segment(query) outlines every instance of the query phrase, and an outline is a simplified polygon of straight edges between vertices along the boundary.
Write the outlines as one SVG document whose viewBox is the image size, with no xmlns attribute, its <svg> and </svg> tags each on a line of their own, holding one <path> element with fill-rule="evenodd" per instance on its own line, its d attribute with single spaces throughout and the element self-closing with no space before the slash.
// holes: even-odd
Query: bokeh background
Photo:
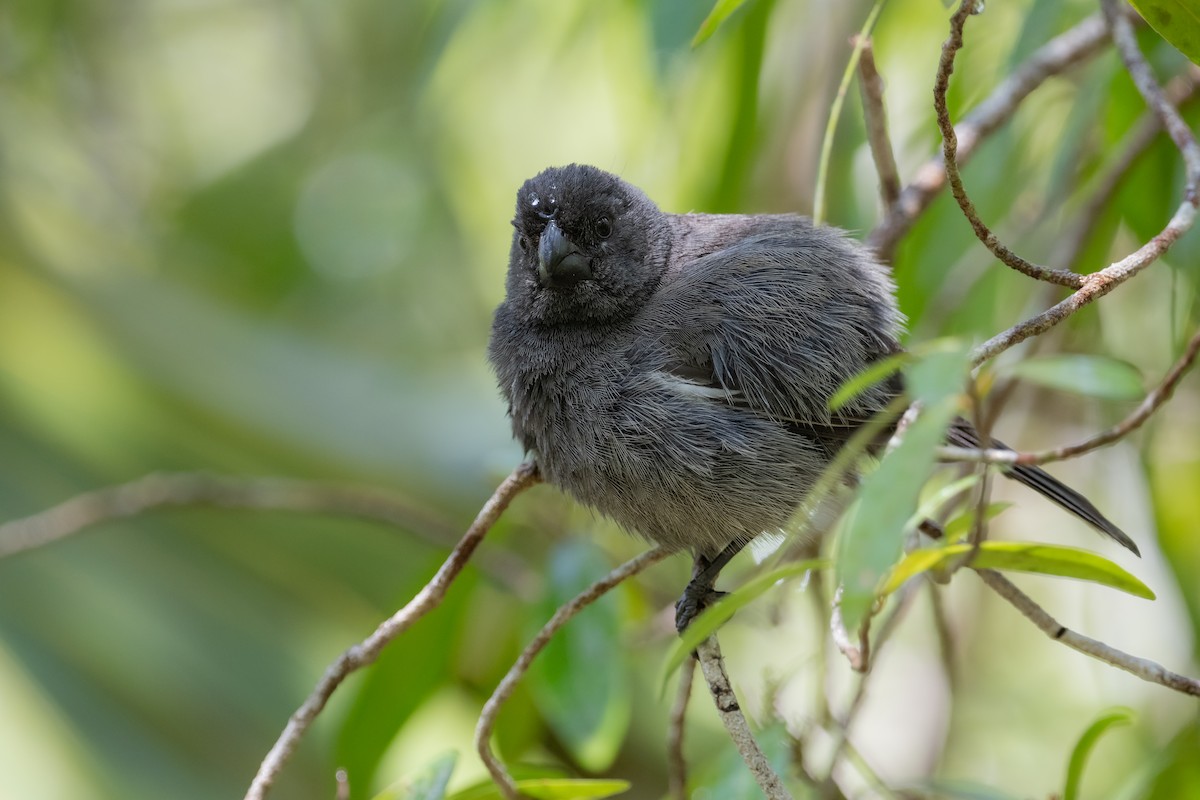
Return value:
<svg viewBox="0 0 1200 800">
<path fill-rule="evenodd" d="M 819 145 L 833 94 L 869 4 L 820 0 L 752 0 L 699 48 L 689 44 L 711 4 L 694 0 L 584 2 L 432 0 L 7 0 L 0 9 L 0 520 L 29 514 L 83 492 L 162 470 L 285 476 L 388 488 L 425 520 L 400 528 L 316 515 L 209 509 L 170 509 L 95 527 L 57 544 L 0 561 L 0 798 L 204 798 L 241 796 L 263 754 L 329 661 L 417 591 L 499 479 L 520 461 L 483 355 L 493 306 L 500 300 L 515 188 L 546 165 L 585 161 L 622 174 L 671 211 L 810 212 Z M 959 670 L 951 683 L 941 663 L 927 601 L 922 597 L 879 662 L 853 737 L 864 758 L 893 786 L 939 779 L 985 784 L 1013 797 L 1045 797 L 1060 789 L 1070 749 L 1087 724 L 1113 704 L 1132 707 L 1137 723 L 1105 737 L 1089 767 L 1084 797 L 1200 797 L 1200 724 L 1196 703 L 1054 645 L 964 574 L 945 592 Z M 335 767 L 347 767 L 355 797 L 371 797 L 458 751 L 452 790 L 482 778 L 470 734 L 483 701 L 556 602 L 642 547 L 542 486 L 519 500 L 441 608 L 337 694 L 285 773 L 277 797 L 331 798 Z M 1029 576 L 1018 581 L 1069 626 L 1194 675 L 1200 614 L 1200 380 L 1192 375 L 1147 429 L 1117 446 L 1052 469 L 1090 494 L 1143 547 L 1140 562 L 1027 492 L 994 523 L 995 535 L 1085 546 L 1119 561 L 1158 592 L 1152 603 L 1096 586 Z M 662 797 L 667 695 L 658 693 L 670 605 L 689 569 L 677 558 L 622 589 L 573 626 L 501 715 L 499 747 L 511 759 L 633 780 L 632 798 Z M 1144 107 L 1112 52 L 1044 85 L 977 155 L 965 175 L 982 214 L 1033 260 L 1047 260 Z M 914 342 L 951 334 L 978 341 L 1050 302 L 1046 289 L 994 263 L 944 196 L 902 242 L 894 268 Z M 822 668 L 810 601 L 798 583 L 739 616 L 724 637 L 745 706 L 783 752 L 829 692 L 837 709 L 854 683 L 840 657 Z M 1040 351 L 1097 353 L 1131 362 L 1153 386 L 1194 328 L 1200 237 L 1194 231 L 1154 268 L 1045 338 Z M 934 0 L 891 0 L 874 36 L 900 172 L 907 179 L 937 148 L 929 88 L 950 11 Z M 959 116 L 1041 43 L 1096 10 L 1083 0 L 994 2 L 970 26 L 950 96 Z M 1161 139 L 1136 164 L 1107 207 L 1077 267 L 1093 271 L 1154 233 L 1180 201 L 1179 156 Z M 1002 437 L 1025 448 L 1067 442 L 1119 419 L 1134 404 L 1019 386 L 997 425 Z M 830 221 L 863 234 L 879 220 L 876 184 L 855 92 L 840 123 L 831 162 Z M 705 698 L 696 700 L 687 743 L 704 797 L 755 797 Z M 1163 76 L 1183 70 L 1184 59 L 1145 29 L 1141 38 Z"/>
</svg>

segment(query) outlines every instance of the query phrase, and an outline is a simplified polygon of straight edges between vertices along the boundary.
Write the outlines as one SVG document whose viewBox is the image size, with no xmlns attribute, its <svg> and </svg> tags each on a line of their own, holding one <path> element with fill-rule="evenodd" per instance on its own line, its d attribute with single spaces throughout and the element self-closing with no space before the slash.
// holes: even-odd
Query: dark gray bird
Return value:
<svg viewBox="0 0 1200 800">
<path fill-rule="evenodd" d="M 645 539 L 695 555 L 695 574 L 676 610 L 680 630 L 705 603 L 720 569 L 754 536 L 782 528 L 850 435 L 903 390 L 899 378 L 874 386 L 832 415 L 827 401 L 844 382 L 880 358 L 897 353 L 903 324 L 888 271 L 841 231 L 788 215 L 664 214 L 643 192 L 595 166 L 574 165 L 544 170 L 519 189 L 505 299 L 496 312 L 489 352 L 518 440 L 533 453 L 546 480 Z M 1038 468 L 1021 466 L 1007 472 L 1137 553 L 1136 545 L 1081 496 Z M 966 421 L 958 421 L 947 436 L 953 444 L 978 447 L 979 437 Z"/>
</svg>

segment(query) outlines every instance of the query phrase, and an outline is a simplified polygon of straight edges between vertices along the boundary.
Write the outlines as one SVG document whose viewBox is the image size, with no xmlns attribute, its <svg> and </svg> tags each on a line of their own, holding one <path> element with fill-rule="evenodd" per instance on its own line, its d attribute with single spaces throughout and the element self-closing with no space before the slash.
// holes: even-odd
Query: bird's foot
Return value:
<svg viewBox="0 0 1200 800">
<path fill-rule="evenodd" d="M 680 598 L 675 605 L 675 623 L 677 632 L 681 634 L 700 613 L 727 594 L 716 590 L 710 585 L 699 585 L 693 582 L 688 584 Z"/>
</svg>

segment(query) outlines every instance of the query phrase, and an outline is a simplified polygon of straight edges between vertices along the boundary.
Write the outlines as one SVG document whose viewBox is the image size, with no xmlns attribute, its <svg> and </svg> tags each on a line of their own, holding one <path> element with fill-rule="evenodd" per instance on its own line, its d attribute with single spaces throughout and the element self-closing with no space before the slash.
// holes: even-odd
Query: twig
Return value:
<svg viewBox="0 0 1200 800">
<path fill-rule="evenodd" d="M 943 45 L 934 87 L 934 104 L 938 125 L 943 138 L 943 160 L 952 193 L 979 240 L 1004 264 L 1030 277 L 1054 284 L 1076 288 L 1084 285 L 1084 277 L 1069 270 L 1056 269 L 1032 263 L 1018 255 L 1000 241 L 997 237 L 979 217 L 963 185 L 957 162 L 958 143 L 954 127 L 949 115 L 946 96 L 957 52 L 963 45 L 963 37 L 966 20 L 974 14 L 979 0 L 962 0 L 959 9 L 952 17 L 950 35 Z"/>
<path fill-rule="evenodd" d="M 831 160 L 833 139 L 847 92 L 855 71 L 858 60 L 886 0 L 875 0 L 858 35 L 851 40 L 853 45 L 850 59 L 844 71 L 830 109 L 819 156 L 813 206 L 813 222 L 817 225 L 823 224 L 825 215 L 826 188 L 829 165 Z"/>
<path fill-rule="evenodd" d="M 1101 0 L 1101 9 L 1118 54 L 1146 103 L 1156 115 L 1184 157 L 1189 179 L 1194 181 L 1200 172 L 1200 147 L 1187 124 L 1168 100 L 1139 48 L 1128 14 L 1124 12 L 1116 0 Z"/>
<path fill-rule="evenodd" d="M 887 126 L 886 108 L 883 97 L 884 83 L 877 69 L 874 59 L 872 42 L 868 37 L 863 44 L 858 65 L 862 103 L 869 143 L 879 179 L 880 196 L 885 209 L 890 208 L 898 199 L 900 192 L 900 181 Z"/>
<path fill-rule="evenodd" d="M 845 712 L 837 722 L 836 738 L 827 773 L 821 787 L 823 796 L 833 796 L 836 787 L 834 774 L 838 764 L 846 753 L 846 748 L 851 744 L 849 740 L 849 731 L 865 700 L 869 674 L 863 674 Z M 878 661 L 879 653 L 895 631 L 904 614 L 910 606 L 920 582 L 910 581 L 897 593 L 893 610 L 880 627 L 874 643 L 875 661 Z"/>
<path fill-rule="evenodd" d="M 1148 110 L 1123 139 L 1117 156 L 1096 182 L 1089 198 L 1077 216 L 1077 221 L 1056 249 L 1055 261 L 1071 268 L 1075 267 L 1101 215 L 1124 178 L 1138 159 L 1154 142 L 1162 129 L 1162 124 L 1157 114 Z M 1195 99 L 1200 89 L 1200 68 L 1193 65 L 1187 72 L 1172 79 L 1165 90 L 1168 101 L 1177 108 Z"/>
<path fill-rule="evenodd" d="M 683 748 L 686 715 L 695 675 L 695 665 L 693 659 L 687 659 L 680 669 L 680 676 L 675 700 L 670 711 L 667 744 L 668 795 L 673 800 L 688 800 L 686 791 L 687 775 L 687 766 Z"/>
<path fill-rule="evenodd" d="M 958 673 L 954 655 L 954 635 L 950 626 L 940 588 L 935 582 L 930 581 L 926 584 L 929 589 L 930 605 L 937 636 L 941 660 L 948 684 L 952 693 L 957 686 L 958 681 L 957 677 Z"/>
<path fill-rule="evenodd" d="M 960 164 L 965 164 L 981 142 L 997 130 L 1001 124 L 1010 118 L 1023 100 L 1046 80 L 1097 54 L 1109 42 L 1106 27 L 1101 15 L 1093 15 L 1045 44 L 996 87 L 994 91 L 961 120 L 954 130 L 958 142 L 957 155 Z M 906 186 L 883 220 L 867 237 L 866 242 L 885 261 L 889 261 L 897 244 L 946 184 L 946 172 L 940 154 L 919 168 L 910 184 Z"/>
<path fill-rule="evenodd" d="M 80 494 L 39 513 L 0 524 L 0 559 L 51 544 L 97 524 L 133 517 L 155 509 L 195 506 L 262 511 L 277 511 L 344 516 L 400 527 L 439 547 L 451 547 L 459 536 L 447 522 L 399 495 L 379 489 L 282 478 L 225 476 L 201 472 L 153 473 L 129 482 Z M 480 554 L 480 567 L 521 595 L 534 583 L 530 571 L 520 560 L 507 553 L 492 551 Z"/>
<path fill-rule="evenodd" d="M 1134 411 L 1113 427 L 1076 443 L 1034 452 L 1020 452 L 1009 450 L 942 447 L 938 449 L 938 457 L 944 461 L 982 462 L 1009 465 L 1038 465 L 1074 457 L 1116 442 L 1141 426 L 1163 405 L 1169 400 L 1179 382 L 1200 353 L 1200 332 L 1196 332 L 1190 340 L 1183 354 L 1172 366 L 1158 386 L 1148 394 Z"/>
<path fill-rule="evenodd" d="M 351 794 L 347 770 L 339 768 L 335 774 L 336 789 L 335 796 L 336 800 L 350 800 Z"/>
<path fill-rule="evenodd" d="M 850 634 L 845 625 L 841 611 L 842 586 L 839 586 L 835 593 L 829 624 L 832 638 L 839 651 L 846 657 L 854 671 L 863 673 L 867 671 L 869 663 L 869 629 L 871 614 L 865 616 L 859 630 L 858 643 L 852 641 Z"/>
<path fill-rule="evenodd" d="M 0 524 L 0 558 L 47 545 L 95 524 L 135 516 L 155 508 L 200 505 L 231 508 L 338 514 L 385 522 L 426 534 L 433 532 L 432 540 L 442 545 L 451 534 L 446 524 L 401 498 L 378 490 L 289 479 L 221 476 L 202 472 L 186 473 L 153 473 L 127 483 L 76 495 L 62 503 L 35 514 Z"/>
<path fill-rule="evenodd" d="M 1155 662 L 1126 653 L 1101 642 L 1074 632 L 1059 623 L 1035 602 L 999 573 L 986 569 L 976 571 L 986 584 L 1011 604 L 1045 634 L 1073 649 L 1128 672 L 1140 678 L 1186 694 L 1200 697 L 1200 681 L 1171 672 Z"/>
<path fill-rule="evenodd" d="M 982 363 L 1027 338 L 1045 332 L 1085 306 L 1105 295 L 1162 256 L 1176 240 L 1192 227 L 1200 202 L 1200 146 L 1177 111 L 1168 101 L 1138 49 L 1130 21 L 1114 0 L 1101 0 L 1105 18 L 1111 26 L 1113 40 L 1139 91 L 1179 149 L 1184 160 L 1186 180 L 1182 202 L 1163 230 L 1132 254 L 1087 277 L 1083 286 L 1055 306 L 995 336 L 975 349 L 972 354 L 974 364 Z"/>
<path fill-rule="evenodd" d="M 560 607 L 523 651 L 485 704 L 475 730 L 475 745 L 480 756 L 504 796 L 511 800 L 521 797 L 512 778 L 491 748 L 491 735 L 499 712 L 504 702 L 509 698 L 537 655 L 545 647 L 556 632 L 579 612 L 626 579 L 672 554 L 669 550 L 658 546 L 624 563 L 590 586 L 570 601 Z"/>
<path fill-rule="evenodd" d="M 345 651 L 325 672 L 311 694 L 290 718 L 284 730 L 263 761 L 245 796 L 246 800 L 262 800 L 268 792 L 302 737 L 336 689 L 349 674 L 375 661 L 386 646 L 416 621 L 437 606 L 482 539 L 515 497 L 541 480 L 537 466 L 530 461 L 516 468 L 501 484 L 481 509 L 474 521 L 434 576 L 409 603 L 384 622 L 366 639 Z"/>
<path fill-rule="evenodd" d="M 704 677 L 708 685 L 721 720 L 748 768 L 756 780 L 765 797 L 769 800 L 791 800 L 791 796 L 779 777 L 772 768 L 752 734 L 738 702 L 725 669 L 719 645 L 715 635 L 705 640 L 696 651 Z"/>
</svg>

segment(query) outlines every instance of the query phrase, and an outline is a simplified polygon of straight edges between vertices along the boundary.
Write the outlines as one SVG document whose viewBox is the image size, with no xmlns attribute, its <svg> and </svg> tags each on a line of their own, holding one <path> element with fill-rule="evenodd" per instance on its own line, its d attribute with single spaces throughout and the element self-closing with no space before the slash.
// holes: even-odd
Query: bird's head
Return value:
<svg viewBox="0 0 1200 800">
<path fill-rule="evenodd" d="M 653 292 L 665 268 L 669 233 L 664 214 L 639 190 L 611 174 L 590 166 L 573 164 L 565 167 L 549 168 L 525 182 L 518 192 L 508 279 L 508 301 L 518 304 L 538 322 L 554 325 L 612 320 L 633 314 Z"/>
</svg>

